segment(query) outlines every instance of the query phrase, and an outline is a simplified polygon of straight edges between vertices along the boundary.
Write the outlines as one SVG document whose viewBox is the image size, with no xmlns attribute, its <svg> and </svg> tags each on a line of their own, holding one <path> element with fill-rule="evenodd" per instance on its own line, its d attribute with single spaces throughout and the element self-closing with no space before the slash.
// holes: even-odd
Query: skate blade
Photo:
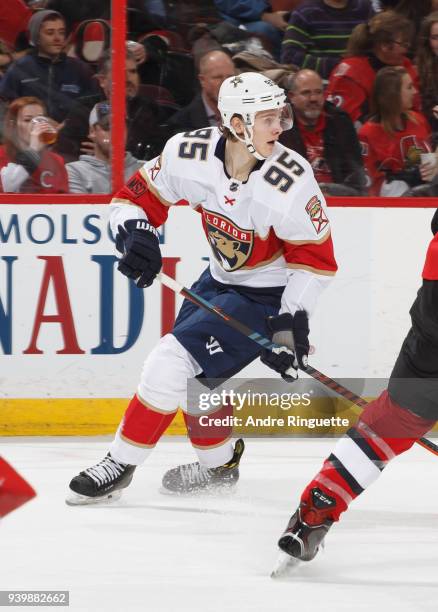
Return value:
<svg viewBox="0 0 438 612">
<path fill-rule="evenodd" d="M 285 551 L 280 551 L 277 560 L 271 573 L 270 577 L 274 579 L 279 579 L 287 577 L 301 564 L 300 560 L 284 552 Z"/>
<path fill-rule="evenodd" d="M 122 495 L 122 490 L 118 490 L 106 495 L 98 497 L 90 497 L 86 496 L 70 491 L 65 501 L 67 505 L 71 506 L 88 505 L 108 504 L 118 500 Z"/>
</svg>

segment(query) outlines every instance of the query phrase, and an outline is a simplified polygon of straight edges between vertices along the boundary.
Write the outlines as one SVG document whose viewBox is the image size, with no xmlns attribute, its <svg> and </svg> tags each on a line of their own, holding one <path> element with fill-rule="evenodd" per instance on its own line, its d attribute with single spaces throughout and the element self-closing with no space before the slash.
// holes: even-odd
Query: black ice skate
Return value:
<svg viewBox="0 0 438 612">
<path fill-rule="evenodd" d="M 238 439 L 235 444 L 233 456 L 230 461 L 223 465 L 215 468 L 207 468 L 203 466 L 198 462 L 181 465 L 166 472 L 162 479 L 163 493 L 182 494 L 191 494 L 200 492 L 215 491 L 232 488 L 237 482 L 239 478 L 239 463 L 244 450 L 244 443 L 242 439 Z"/>
<path fill-rule="evenodd" d="M 279 541 L 278 545 L 281 551 L 275 567 L 271 574 L 273 578 L 279 577 L 302 561 L 311 561 L 316 555 L 327 533 L 334 521 L 330 518 L 331 512 L 336 505 L 336 500 L 317 488 L 312 488 L 310 504 L 302 502 L 289 521 L 286 529 Z"/>
<path fill-rule="evenodd" d="M 102 461 L 91 467 L 81 472 L 70 481 L 70 494 L 66 501 L 67 505 L 81 505 L 92 504 L 107 501 L 114 501 L 120 498 L 122 493 L 122 489 L 126 488 L 132 480 L 134 471 L 136 466 L 118 462 L 108 453 Z"/>
</svg>

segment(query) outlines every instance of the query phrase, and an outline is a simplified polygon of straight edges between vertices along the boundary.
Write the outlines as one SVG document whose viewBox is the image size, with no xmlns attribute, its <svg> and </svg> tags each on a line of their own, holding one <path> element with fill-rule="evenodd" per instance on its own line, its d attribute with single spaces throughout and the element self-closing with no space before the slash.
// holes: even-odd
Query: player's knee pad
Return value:
<svg viewBox="0 0 438 612">
<path fill-rule="evenodd" d="M 138 396 L 147 403 L 161 411 L 170 412 L 176 411 L 180 407 L 186 409 L 186 396 L 187 380 L 201 373 L 201 368 L 194 359 L 176 338 L 171 334 L 166 334 L 145 360 L 138 389 Z"/>
</svg>

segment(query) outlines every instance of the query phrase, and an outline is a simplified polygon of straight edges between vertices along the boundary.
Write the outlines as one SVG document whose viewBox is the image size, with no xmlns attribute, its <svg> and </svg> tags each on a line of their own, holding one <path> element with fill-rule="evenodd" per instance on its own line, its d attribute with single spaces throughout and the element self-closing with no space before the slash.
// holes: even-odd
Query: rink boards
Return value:
<svg viewBox="0 0 438 612">
<path fill-rule="evenodd" d="M 162 334 L 170 330 L 181 300 L 157 283 L 145 291 L 138 290 L 116 271 L 115 249 L 108 228 L 106 207 L 97 205 L 1 205 L 0 213 L 0 435 L 64 435 L 109 433 L 114 431 L 129 398 L 136 389 L 143 360 Z M 339 268 L 338 275 L 323 295 L 311 323 L 311 342 L 316 348 L 311 364 L 332 377 L 383 377 L 388 375 L 409 325 L 408 310 L 421 283 L 421 271 L 430 237 L 430 220 L 434 209 L 331 208 L 332 231 Z M 202 231 L 199 215 L 186 207 L 174 207 L 161 236 L 165 272 L 189 285 L 206 266 L 208 246 Z M 250 377 L 268 377 L 271 373 L 257 361 L 243 372 Z M 183 433 L 182 419 L 177 418 L 169 433 Z"/>
</svg>

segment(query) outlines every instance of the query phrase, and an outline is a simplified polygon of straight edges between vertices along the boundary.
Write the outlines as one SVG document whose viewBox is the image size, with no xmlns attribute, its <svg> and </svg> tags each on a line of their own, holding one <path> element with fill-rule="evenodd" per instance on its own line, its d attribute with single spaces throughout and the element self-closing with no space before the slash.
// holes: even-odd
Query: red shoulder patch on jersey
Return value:
<svg viewBox="0 0 438 612">
<path fill-rule="evenodd" d="M 310 199 L 305 208 L 305 209 L 311 220 L 314 226 L 317 233 L 318 234 L 327 226 L 329 222 L 327 217 L 322 207 L 320 199 L 315 195 Z"/>
<path fill-rule="evenodd" d="M 438 280 L 438 234 L 436 234 L 430 244 L 427 252 L 426 259 L 422 275 L 424 280 Z"/>
<path fill-rule="evenodd" d="M 127 184 L 127 188 L 131 191 L 136 198 L 140 197 L 145 194 L 148 190 L 148 186 L 146 182 L 141 175 L 137 172 L 130 178 Z"/>
</svg>

